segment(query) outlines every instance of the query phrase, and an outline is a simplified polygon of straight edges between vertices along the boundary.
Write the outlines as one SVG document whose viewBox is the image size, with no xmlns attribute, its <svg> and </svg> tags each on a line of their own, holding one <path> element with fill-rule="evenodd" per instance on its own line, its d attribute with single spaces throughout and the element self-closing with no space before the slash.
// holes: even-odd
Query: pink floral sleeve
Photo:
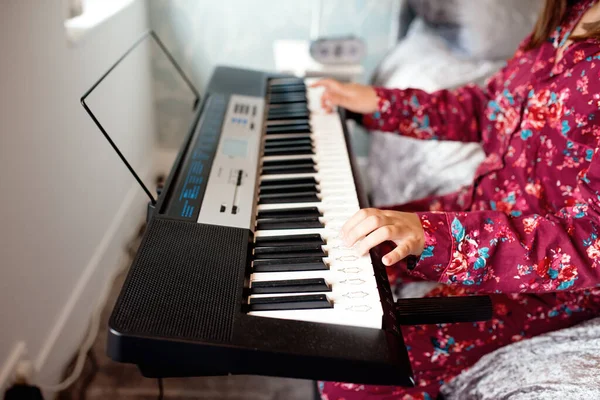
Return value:
<svg viewBox="0 0 600 400">
<path fill-rule="evenodd" d="M 555 213 L 546 215 L 534 214 L 515 217 L 500 211 L 438 212 L 419 212 L 426 237 L 425 251 L 409 273 L 422 278 L 452 285 L 464 285 L 475 291 L 492 293 L 543 292 L 592 288 L 600 284 L 600 157 L 597 149 L 588 168 L 581 172 L 577 189 L 579 200 Z"/>
<path fill-rule="evenodd" d="M 473 85 L 468 85 L 452 91 L 448 90 L 442 90 L 432 93 L 416 89 L 391 89 L 376 87 L 376 92 L 379 98 L 379 112 L 363 116 L 363 123 L 366 128 L 392 132 L 396 131 L 403 135 L 421 139 L 433 139 L 469 142 L 477 142 L 481 140 L 481 120 L 484 116 L 484 110 L 490 98 L 488 94 L 496 80 L 494 78 L 486 90 Z"/>
</svg>

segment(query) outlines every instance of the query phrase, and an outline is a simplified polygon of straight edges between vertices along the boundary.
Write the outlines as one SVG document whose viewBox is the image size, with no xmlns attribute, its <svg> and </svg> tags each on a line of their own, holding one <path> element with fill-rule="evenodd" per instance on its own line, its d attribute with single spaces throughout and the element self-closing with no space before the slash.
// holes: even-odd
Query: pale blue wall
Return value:
<svg viewBox="0 0 600 400">
<path fill-rule="evenodd" d="M 309 39 L 313 1 L 309 0 L 149 0 L 151 25 L 202 92 L 215 65 L 224 64 L 267 70 L 274 70 L 272 46 L 275 39 Z M 321 35 L 342 35 L 353 34 L 366 39 L 368 54 L 364 62 L 366 73 L 364 78 L 368 77 L 388 49 L 394 2 L 400 0 L 323 0 Z M 179 146 L 189 111 L 189 100 L 184 89 L 173 77 L 173 71 L 165 62 L 157 62 L 157 77 L 156 90 L 159 130 L 162 144 L 171 147 Z"/>
</svg>

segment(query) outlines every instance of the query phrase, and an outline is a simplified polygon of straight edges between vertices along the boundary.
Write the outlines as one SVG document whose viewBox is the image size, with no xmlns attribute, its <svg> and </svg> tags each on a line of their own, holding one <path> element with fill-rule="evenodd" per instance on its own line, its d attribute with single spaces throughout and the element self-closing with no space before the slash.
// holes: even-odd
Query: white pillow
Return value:
<svg viewBox="0 0 600 400">
<path fill-rule="evenodd" d="M 484 158 L 484 154 L 478 144 L 465 144 L 456 142 L 422 141 L 387 133 L 372 132 L 368 172 L 371 183 L 371 197 L 375 206 L 387 204 L 399 204 L 431 195 L 449 193 L 471 182 L 475 170 Z M 385 77 L 385 87 L 405 88 L 409 87 L 432 91 L 460 86 L 470 82 L 480 83 L 501 67 L 504 63 L 485 61 L 473 61 L 457 55 L 450 50 L 445 41 L 438 36 L 420 20 L 415 20 L 412 25 L 406 39 L 400 42 L 380 67 L 380 77 Z"/>
</svg>

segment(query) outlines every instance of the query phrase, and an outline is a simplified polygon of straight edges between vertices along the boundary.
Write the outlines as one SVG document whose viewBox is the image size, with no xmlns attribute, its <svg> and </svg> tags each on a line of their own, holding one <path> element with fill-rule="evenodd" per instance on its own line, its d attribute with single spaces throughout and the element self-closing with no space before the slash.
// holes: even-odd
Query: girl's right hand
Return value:
<svg viewBox="0 0 600 400">
<path fill-rule="evenodd" d="M 370 114 L 378 111 L 378 107 L 379 99 L 373 87 L 354 83 L 344 83 L 331 79 L 323 79 L 310 86 L 313 87 L 323 87 L 325 90 L 321 98 L 322 105 L 325 110 L 329 112 L 333 111 L 335 106 L 339 106 L 356 113 L 365 114 Z"/>
</svg>

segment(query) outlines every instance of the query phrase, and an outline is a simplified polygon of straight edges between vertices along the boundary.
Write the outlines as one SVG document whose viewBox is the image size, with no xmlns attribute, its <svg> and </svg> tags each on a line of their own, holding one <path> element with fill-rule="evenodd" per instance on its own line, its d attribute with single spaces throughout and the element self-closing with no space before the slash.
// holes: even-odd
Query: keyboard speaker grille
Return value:
<svg viewBox="0 0 600 400">
<path fill-rule="evenodd" d="M 249 231 L 243 229 L 200 224 L 159 218 L 154 218 L 149 226 L 111 316 L 110 326 L 121 334 L 162 337 L 167 338 L 227 342 L 232 339 L 234 315 L 241 309 L 241 289 L 247 257 Z"/>
</svg>

